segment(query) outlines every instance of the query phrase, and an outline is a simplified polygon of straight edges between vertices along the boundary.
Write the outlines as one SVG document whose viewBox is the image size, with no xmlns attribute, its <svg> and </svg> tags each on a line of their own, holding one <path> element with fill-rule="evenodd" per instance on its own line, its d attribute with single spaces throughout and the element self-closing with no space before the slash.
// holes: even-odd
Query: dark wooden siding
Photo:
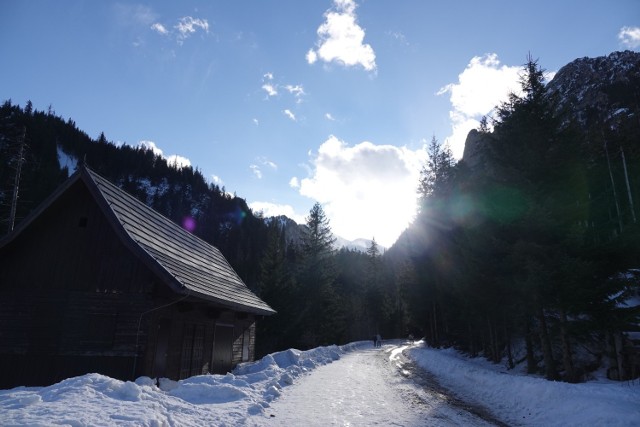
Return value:
<svg viewBox="0 0 640 427">
<path fill-rule="evenodd" d="M 251 345 L 249 349 L 249 358 L 253 361 L 253 341 L 255 337 L 254 316 L 217 309 L 206 303 L 190 301 L 182 301 L 161 309 L 153 313 L 152 325 L 157 325 L 163 319 L 171 319 L 169 341 L 166 356 L 166 371 L 161 373 L 154 371 L 154 362 L 157 358 L 157 348 L 150 345 L 144 359 L 145 371 L 140 373 L 155 378 L 160 374 L 173 379 L 185 378 L 189 376 L 211 373 L 224 374 L 238 363 L 242 362 L 242 340 L 247 327 L 251 332 Z M 230 326 L 232 330 L 231 365 L 223 370 L 216 370 L 213 358 L 216 325 Z M 150 330 L 149 343 L 156 343 L 158 339 L 158 329 L 153 327 Z M 194 345 L 201 346 L 201 350 L 194 351 Z"/>
<path fill-rule="evenodd" d="M 145 351 L 147 331 L 143 328 L 138 335 L 138 323 L 141 313 L 154 306 L 153 291 L 158 282 L 148 268 L 132 256 L 113 231 L 84 186 L 76 185 L 66 192 L 15 239 L 0 249 L 0 388 L 18 385 L 46 385 L 71 376 L 91 372 L 98 372 L 124 379 L 131 379 L 137 338 L 140 351 Z"/>
<path fill-rule="evenodd" d="M 179 379 L 181 375 L 212 373 L 212 355 L 217 323 L 231 325 L 233 330 L 232 365 L 242 362 L 244 339 L 250 339 L 249 356 L 253 359 L 255 332 L 254 315 L 237 313 L 196 298 L 176 294 L 133 254 L 121 240 L 84 185 L 79 181 L 59 197 L 20 234 L 0 249 L 0 389 L 21 385 L 34 386 L 48 385 L 69 377 L 94 371 L 127 381 L 141 375 Z M 162 365 L 157 363 L 159 350 L 163 356 Z M 183 348 L 191 338 L 191 350 Z"/>
<path fill-rule="evenodd" d="M 255 324 L 252 319 L 239 322 L 236 326 L 235 331 L 235 337 L 233 349 L 233 362 L 234 366 L 240 363 L 254 360 L 255 338 Z M 245 352 L 245 345 L 247 345 L 246 349 L 247 351 L 246 357 L 243 357 Z"/>
<path fill-rule="evenodd" d="M 133 374 L 133 358 L 135 354 L 137 328 L 139 316 L 151 302 L 145 295 L 103 294 L 72 291 L 58 292 L 13 292 L 0 292 L 0 389 L 21 385 L 47 385 L 69 377 L 90 372 L 97 372 L 123 379 L 130 379 Z M 146 344 L 146 330 L 141 330 L 139 348 L 144 351 Z"/>
<path fill-rule="evenodd" d="M 146 268 L 131 255 L 117 236 L 103 214 L 82 183 L 78 182 L 62 195 L 20 235 L 0 250 L 0 288 L 59 289 L 112 293 L 125 292 L 149 292 L 153 286 L 153 277 Z"/>
</svg>

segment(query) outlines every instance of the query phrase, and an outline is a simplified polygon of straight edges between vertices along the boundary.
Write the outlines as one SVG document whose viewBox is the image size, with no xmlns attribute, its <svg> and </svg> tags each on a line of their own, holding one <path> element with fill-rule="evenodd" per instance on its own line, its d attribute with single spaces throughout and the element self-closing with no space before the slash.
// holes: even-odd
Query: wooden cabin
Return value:
<svg viewBox="0 0 640 427">
<path fill-rule="evenodd" d="M 177 379 L 205 373 L 226 373 L 237 364 L 254 358 L 256 319 L 276 313 L 248 288 L 218 250 L 150 208 L 86 167 L 81 168 L 10 234 L 0 239 L 0 388 L 48 385 L 69 377 L 95 372 L 124 380 L 130 380 L 142 376 Z"/>
</svg>

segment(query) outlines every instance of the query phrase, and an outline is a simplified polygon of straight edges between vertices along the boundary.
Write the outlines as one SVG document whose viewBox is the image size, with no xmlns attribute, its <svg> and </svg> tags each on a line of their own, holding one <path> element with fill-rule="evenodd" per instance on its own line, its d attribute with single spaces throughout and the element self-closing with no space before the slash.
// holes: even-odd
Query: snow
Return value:
<svg viewBox="0 0 640 427">
<path fill-rule="evenodd" d="M 517 369 L 510 371 L 479 358 L 469 359 L 451 349 L 441 350 L 427 348 L 421 343 L 410 344 L 399 341 L 386 341 L 382 348 L 374 348 L 370 341 L 357 342 L 342 346 L 321 347 L 306 351 L 291 349 L 269 355 L 256 362 L 243 364 L 227 375 L 202 375 L 179 381 L 160 379 L 159 388 L 154 379 L 142 377 L 133 382 L 118 380 L 94 373 L 68 379 L 47 387 L 19 387 L 9 390 L 0 390 L 0 425 L 28 426 L 104 426 L 125 425 L 148 426 L 211 426 L 341 425 L 358 426 L 370 425 L 437 426 L 462 425 L 492 425 L 491 420 L 482 419 L 446 398 L 438 387 L 430 389 L 409 373 L 415 365 L 421 366 L 443 386 L 468 403 L 486 408 L 494 418 L 509 425 L 535 426 L 580 425 L 633 426 L 640 420 L 640 381 L 618 382 L 599 379 L 580 384 L 550 382 L 540 378 L 522 375 Z"/>
<path fill-rule="evenodd" d="M 439 350 L 424 348 L 415 348 L 408 350 L 420 366 L 432 372 L 443 386 L 455 391 L 462 398 L 470 402 L 480 403 L 489 409 L 503 421 L 511 425 L 554 426 L 586 425 L 617 426 L 637 426 L 640 422 L 640 381 L 628 382 L 618 382 L 601 379 L 579 384 L 572 384 L 561 382 L 553 382 L 507 370 L 502 366 L 493 364 L 482 358 L 470 359 L 462 356 L 453 349 Z"/>
<path fill-rule="evenodd" d="M 56 150 L 57 148 L 57 157 L 59 165 L 61 169 L 67 166 L 68 173 L 69 175 L 73 173 L 77 168 L 78 160 L 74 157 L 64 152 L 60 145 L 57 145 Z"/>
</svg>

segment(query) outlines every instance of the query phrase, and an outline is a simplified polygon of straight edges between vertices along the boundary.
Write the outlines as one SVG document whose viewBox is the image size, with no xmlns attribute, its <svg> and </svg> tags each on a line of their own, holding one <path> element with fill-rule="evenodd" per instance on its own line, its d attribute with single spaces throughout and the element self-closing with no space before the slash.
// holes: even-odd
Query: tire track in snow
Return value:
<svg viewBox="0 0 640 427">
<path fill-rule="evenodd" d="M 509 425 L 496 418 L 486 408 L 466 402 L 444 387 L 440 385 L 434 376 L 420 367 L 412 360 L 404 354 L 403 350 L 407 348 L 406 346 L 399 348 L 396 365 L 401 375 L 411 380 L 421 387 L 431 395 L 441 400 L 447 404 L 467 412 L 485 421 L 491 425 L 502 427 L 509 427 Z"/>
</svg>

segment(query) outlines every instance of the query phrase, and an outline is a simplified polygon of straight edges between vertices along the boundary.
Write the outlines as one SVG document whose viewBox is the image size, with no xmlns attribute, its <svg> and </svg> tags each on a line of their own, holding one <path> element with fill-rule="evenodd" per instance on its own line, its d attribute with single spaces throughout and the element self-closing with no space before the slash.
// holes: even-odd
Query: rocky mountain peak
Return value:
<svg viewBox="0 0 640 427">
<path fill-rule="evenodd" d="M 630 121 L 640 119 L 640 52 L 622 51 L 612 53 L 606 56 L 591 58 L 579 58 L 562 67 L 547 85 L 547 93 L 555 98 L 560 112 L 567 114 L 586 132 L 593 128 L 606 129 L 620 128 Z M 492 155 L 491 134 L 483 134 L 473 129 L 468 133 L 463 156 L 464 163 L 473 169 L 480 167 L 488 169 Z"/>
<path fill-rule="evenodd" d="M 596 58 L 583 58 L 577 59 L 561 68 L 547 86 L 548 94 L 558 97 L 559 107 L 568 110 L 577 119 L 578 123 L 586 128 L 596 125 L 618 120 L 620 115 L 625 116 L 637 114 L 640 100 L 640 52 L 623 51 Z"/>
</svg>

